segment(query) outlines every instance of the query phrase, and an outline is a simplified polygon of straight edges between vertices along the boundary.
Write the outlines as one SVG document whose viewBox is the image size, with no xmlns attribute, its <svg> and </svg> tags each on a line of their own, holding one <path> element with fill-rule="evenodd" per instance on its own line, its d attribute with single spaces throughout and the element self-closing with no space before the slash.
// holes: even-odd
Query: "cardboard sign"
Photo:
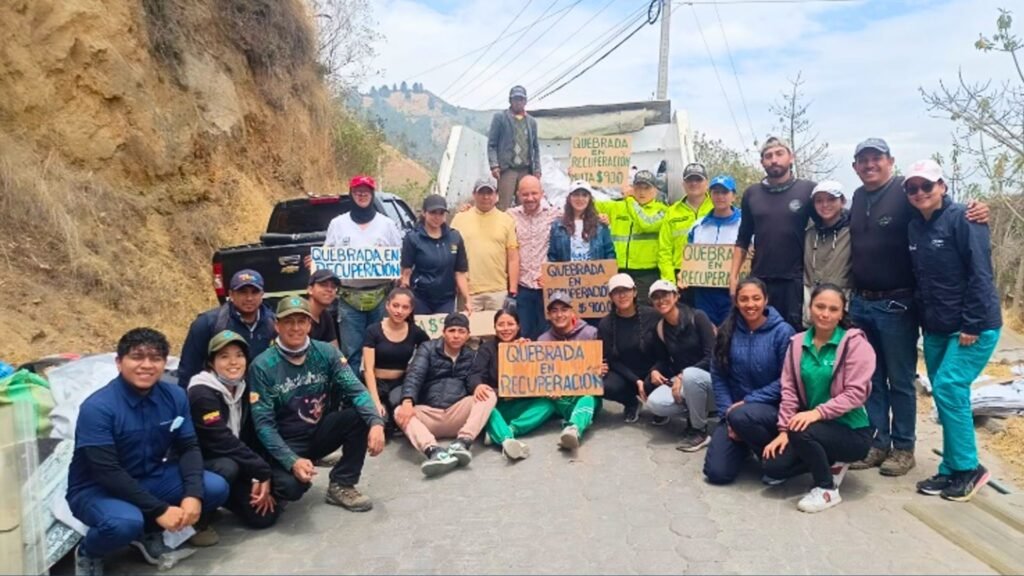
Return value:
<svg viewBox="0 0 1024 576">
<path fill-rule="evenodd" d="M 326 269 L 331 270 L 341 280 L 385 279 L 398 279 L 401 273 L 400 259 L 401 247 L 379 247 L 357 248 L 327 247 L 311 247 L 311 256 L 315 270 Z"/>
<path fill-rule="evenodd" d="M 617 272 L 617 260 L 605 260 L 551 263 L 546 261 L 542 266 L 542 280 L 545 311 L 552 292 L 563 291 L 570 296 L 579 316 L 585 318 L 603 318 L 610 310 L 610 301 L 607 289 L 608 280 Z"/>
<path fill-rule="evenodd" d="M 470 335 L 481 337 L 494 336 L 493 318 L 495 311 L 482 311 L 473 313 L 470 317 Z M 415 322 L 420 328 L 424 330 L 431 339 L 440 338 L 443 332 L 443 325 L 447 314 L 432 314 L 430 315 L 418 315 L 414 317 Z"/>
<path fill-rule="evenodd" d="M 728 288 L 734 245 L 689 244 L 684 247 L 680 274 L 683 282 L 688 286 Z M 740 278 L 750 274 L 750 258 L 748 258 L 741 269 Z"/>
<path fill-rule="evenodd" d="M 501 343 L 498 348 L 499 362 L 498 397 L 544 397 L 552 395 L 566 396 L 603 395 L 603 381 L 601 376 L 602 352 L 602 341 L 589 341 L 543 342 Z"/>
<path fill-rule="evenodd" d="M 574 136 L 571 140 L 571 150 L 568 174 L 572 180 L 584 180 L 597 187 L 621 187 L 629 183 L 629 176 L 631 164 L 632 142 L 632 135 L 615 135 L 611 136 Z"/>
</svg>

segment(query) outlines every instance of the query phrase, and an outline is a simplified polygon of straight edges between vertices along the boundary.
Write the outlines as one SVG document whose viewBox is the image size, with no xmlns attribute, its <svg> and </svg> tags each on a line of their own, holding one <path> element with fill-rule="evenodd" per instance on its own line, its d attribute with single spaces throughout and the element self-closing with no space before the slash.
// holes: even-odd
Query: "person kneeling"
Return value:
<svg viewBox="0 0 1024 576">
<path fill-rule="evenodd" d="M 471 445 L 486 423 L 497 400 L 495 392 L 487 384 L 480 384 L 471 390 L 468 381 L 476 353 L 464 346 L 469 336 L 469 320 L 463 314 L 453 313 L 445 318 L 442 338 L 422 344 L 417 350 L 404 381 L 401 406 L 395 410 L 395 420 L 414 447 L 428 458 L 420 467 L 426 476 L 437 476 L 448 472 L 456 467 L 468 465 L 472 461 Z M 455 437 L 447 449 L 439 446 L 435 436 Z"/>
<path fill-rule="evenodd" d="M 372 457 L 380 454 L 384 446 L 383 422 L 368 391 L 356 377 L 337 348 L 327 343 L 311 340 L 308 335 L 312 327 L 312 316 L 308 302 L 299 296 L 280 300 L 277 309 L 276 327 L 278 335 L 273 346 L 255 359 L 250 370 L 250 403 L 258 440 L 273 460 L 271 475 L 272 495 L 275 500 L 296 501 L 311 487 L 316 471 L 313 462 L 343 446 L 343 455 L 330 471 L 326 502 L 359 512 L 372 510 L 372 501 L 356 489 L 368 451 Z M 344 407 L 338 405 L 340 399 L 346 403 Z"/>
<path fill-rule="evenodd" d="M 851 462 L 864 458 L 870 448 L 873 435 L 864 406 L 871 391 L 871 379 L 876 363 L 875 354 L 864 332 L 851 327 L 845 315 L 846 299 L 841 288 L 831 284 L 821 284 L 812 291 L 809 312 L 813 327 L 792 337 L 781 379 L 782 393 L 778 421 L 779 435 L 763 450 L 765 475 L 775 478 L 788 478 L 810 471 L 813 477 L 813 487 L 797 504 L 799 510 L 810 513 L 823 511 L 840 503 L 839 486 Z"/>
<path fill-rule="evenodd" d="M 124 334 L 118 342 L 116 360 L 119 376 L 89 396 L 81 405 L 75 431 L 75 450 L 69 470 L 67 500 L 72 514 L 90 528 L 75 553 L 75 574 L 103 574 L 103 557 L 129 544 L 139 549 L 148 563 L 158 566 L 162 555 L 171 552 L 158 531 L 179 532 L 195 525 L 201 513 L 215 510 L 227 501 L 229 489 L 223 478 L 203 469 L 203 462 L 184 389 L 161 381 L 169 352 L 169 344 L 164 334 L 148 328 L 136 328 Z"/>
</svg>

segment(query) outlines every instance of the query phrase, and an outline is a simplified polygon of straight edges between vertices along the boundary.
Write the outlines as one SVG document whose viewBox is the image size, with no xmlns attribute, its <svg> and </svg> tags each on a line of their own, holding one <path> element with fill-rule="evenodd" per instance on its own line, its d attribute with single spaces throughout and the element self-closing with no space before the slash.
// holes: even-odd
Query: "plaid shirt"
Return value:
<svg viewBox="0 0 1024 576">
<path fill-rule="evenodd" d="M 508 214 L 515 220 L 517 236 L 519 244 L 520 264 L 520 278 L 519 285 L 538 290 L 542 264 L 547 258 L 548 249 L 551 229 L 554 222 L 562 217 L 562 210 L 552 205 L 542 198 L 540 208 L 532 215 L 525 212 L 522 206 L 517 206 L 508 210 Z"/>
</svg>

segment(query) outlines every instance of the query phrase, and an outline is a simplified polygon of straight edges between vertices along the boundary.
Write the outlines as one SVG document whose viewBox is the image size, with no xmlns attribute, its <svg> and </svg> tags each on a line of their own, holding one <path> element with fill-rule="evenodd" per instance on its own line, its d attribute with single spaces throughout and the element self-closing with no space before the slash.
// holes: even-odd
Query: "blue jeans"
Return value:
<svg viewBox="0 0 1024 576">
<path fill-rule="evenodd" d="M 872 378 L 872 390 L 866 406 L 871 425 L 878 431 L 873 446 L 887 451 L 891 448 L 901 450 L 913 450 L 915 445 L 916 415 L 916 391 L 913 383 L 917 366 L 917 342 L 919 334 L 917 315 L 912 299 L 888 300 L 867 300 L 855 295 L 852 300 L 849 311 L 852 322 L 865 332 L 876 354 L 876 368 Z"/>
<path fill-rule="evenodd" d="M 445 314 L 449 314 L 455 312 L 456 301 L 454 297 L 450 299 L 440 302 L 429 301 L 420 294 L 415 294 L 415 302 L 414 313 L 420 315 Z"/>
<path fill-rule="evenodd" d="M 384 300 L 375 308 L 367 312 L 363 312 L 354 308 L 343 299 L 339 298 L 338 302 L 340 347 L 350 366 L 357 376 L 361 375 L 360 366 L 364 341 L 367 328 L 372 325 L 378 323 L 383 319 L 384 311 Z"/>
<path fill-rule="evenodd" d="M 943 457 L 939 467 L 939 473 L 948 475 L 954 472 L 972 471 L 978 467 L 978 459 L 972 409 L 970 402 L 971 384 L 981 373 L 994 351 L 999 339 L 1000 329 L 982 331 L 976 343 L 970 346 L 960 346 L 959 334 L 943 335 L 924 333 L 924 355 L 928 374 L 932 384 L 933 396 L 942 427 L 943 441 Z"/>
<path fill-rule="evenodd" d="M 112 497 L 104 489 L 97 487 L 76 494 L 69 504 L 72 514 L 89 527 L 82 545 L 86 556 L 93 558 L 101 558 L 141 538 L 145 532 L 158 530 L 153 518 L 145 518 L 139 508 L 123 500 Z M 138 480 L 142 487 L 155 497 L 173 505 L 179 504 L 184 497 L 182 477 L 178 465 L 174 463 L 165 466 L 155 475 Z M 204 495 L 202 502 L 202 511 L 207 513 L 217 509 L 227 501 L 230 487 L 222 477 L 212 472 L 203 471 Z"/>
<path fill-rule="evenodd" d="M 522 336 L 531 340 L 535 340 L 548 329 L 548 325 L 545 314 L 542 290 L 529 288 L 519 285 L 516 297 L 516 307 L 519 317 Z"/>
</svg>

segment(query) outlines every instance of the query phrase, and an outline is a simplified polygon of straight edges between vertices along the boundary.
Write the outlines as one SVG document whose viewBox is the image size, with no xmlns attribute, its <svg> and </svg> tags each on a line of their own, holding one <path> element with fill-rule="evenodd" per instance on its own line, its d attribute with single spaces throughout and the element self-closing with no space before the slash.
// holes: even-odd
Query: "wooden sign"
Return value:
<svg viewBox="0 0 1024 576">
<path fill-rule="evenodd" d="M 584 180 L 596 187 L 621 187 L 629 183 L 632 148 L 632 135 L 613 135 L 611 136 L 574 136 L 571 140 L 569 171 L 570 180 Z"/>
<path fill-rule="evenodd" d="M 602 354 L 602 342 L 598 340 L 587 341 L 501 343 L 498 348 L 499 362 L 498 397 L 530 397 L 603 395 L 603 382 L 601 374 Z"/>
<path fill-rule="evenodd" d="M 552 292 L 563 291 L 569 295 L 579 316 L 585 318 L 602 318 L 608 314 L 611 306 L 607 288 L 608 280 L 617 273 L 617 263 L 615 259 L 591 261 L 563 262 L 554 263 L 546 262 L 542 265 L 542 280 L 545 311 Z"/>
<path fill-rule="evenodd" d="M 734 245 L 689 244 L 684 247 L 680 274 L 682 282 L 688 286 L 705 287 L 728 288 L 733 255 Z M 750 258 L 748 258 L 740 272 L 740 279 L 750 273 Z"/>
<path fill-rule="evenodd" d="M 473 313 L 470 317 L 470 335 L 482 337 L 494 336 L 494 330 L 493 321 L 494 311 L 483 311 Z M 443 325 L 447 314 L 432 314 L 430 315 L 416 315 L 414 318 L 415 322 L 420 328 L 424 330 L 431 339 L 439 338 L 443 333 Z"/>
<path fill-rule="evenodd" d="M 400 247 L 378 247 L 356 248 L 326 247 L 311 247 L 311 254 L 314 270 L 327 269 L 332 271 L 341 280 L 372 279 L 398 279 L 401 273 L 400 256 L 401 251 Z"/>
</svg>

